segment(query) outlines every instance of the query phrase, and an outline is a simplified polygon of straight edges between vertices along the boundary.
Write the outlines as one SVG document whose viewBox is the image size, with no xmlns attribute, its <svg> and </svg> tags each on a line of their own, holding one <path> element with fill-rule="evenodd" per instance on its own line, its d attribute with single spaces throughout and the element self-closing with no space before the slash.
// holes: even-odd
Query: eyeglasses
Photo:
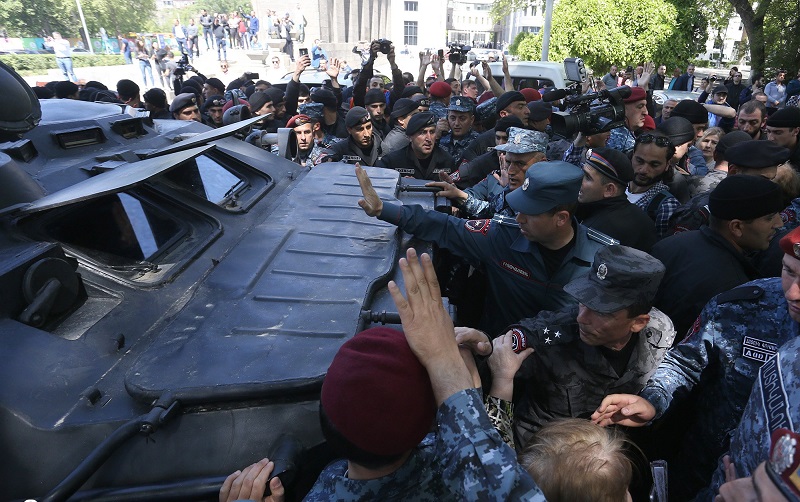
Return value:
<svg viewBox="0 0 800 502">
<path fill-rule="evenodd" d="M 223 99 L 214 99 L 210 101 L 208 106 L 211 107 L 223 106 L 227 102 Z"/>
<path fill-rule="evenodd" d="M 668 137 L 662 136 L 654 136 L 656 135 L 646 133 L 639 136 L 636 140 L 636 144 L 644 144 L 655 143 L 657 147 L 666 148 L 672 146 L 671 142 Z"/>
</svg>

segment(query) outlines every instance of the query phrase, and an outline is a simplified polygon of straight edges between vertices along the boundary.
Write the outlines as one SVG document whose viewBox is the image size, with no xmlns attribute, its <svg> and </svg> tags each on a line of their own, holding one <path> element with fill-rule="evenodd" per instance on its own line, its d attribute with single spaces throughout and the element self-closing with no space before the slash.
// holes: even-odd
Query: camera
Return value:
<svg viewBox="0 0 800 502">
<path fill-rule="evenodd" d="M 567 76 L 567 80 L 574 82 L 585 82 L 587 76 L 587 72 L 583 60 L 579 58 L 566 58 L 564 61 L 564 68 Z"/>
<path fill-rule="evenodd" d="M 449 47 L 449 55 L 448 59 L 450 63 L 457 65 L 462 65 L 467 63 L 467 54 L 471 49 L 471 47 L 459 44 L 454 44 Z"/>
<path fill-rule="evenodd" d="M 554 112 L 551 118 L 551 125 L 555 133 L 565 138 L 571 138 L 575 133 L 580 132 L 586 135 L 596 134 L 609 131 L 615 128 L 625 126 L 625 105 L 623 100 L 631 94 L 631 89 L 625 86 L 594 93 L 580 94 L 579 84 L 575 84 L 570 88 L 559 91 L 569 95 L 563 100 L 568 110 L 563 112 Z"/>
<path fill-rule="evenodd" d="M 188 52 L 183 52 L 180 60 L 176 62 L 177 67 L 172 74 L 176 77 L 181 77 L 186 74 L 187 71 L 198 73 L 189 62 L 188 57 Z"/>
<path fill-rule="evenodd" d="M 380 45 L 379 51 L 384 54 L 388 54 L 391 50 L 391 47 L 392 43 L 390 40 L 386 39 L 378 39 L 377 41 Z"/>
</svg>

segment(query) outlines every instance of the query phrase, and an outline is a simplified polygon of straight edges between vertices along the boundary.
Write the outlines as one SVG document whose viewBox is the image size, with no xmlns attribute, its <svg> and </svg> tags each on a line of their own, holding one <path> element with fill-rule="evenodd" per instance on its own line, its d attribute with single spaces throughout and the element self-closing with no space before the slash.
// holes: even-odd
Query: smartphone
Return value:
<svg viewBox="0 0 800 502">
<path fill-rule="evenodd" d="M 438 57 L 440 61 L 443 61 L 444 57 L 444 51 L 443 49 L 439 49 L 438 52 Z"/>
<path fill-rule="evenodd" d="M 308 49 L 306 48 L 299 48 L 299 54 L 302 58 L 302 56 L 307 56 L 308 54 Z"/>
</svg>

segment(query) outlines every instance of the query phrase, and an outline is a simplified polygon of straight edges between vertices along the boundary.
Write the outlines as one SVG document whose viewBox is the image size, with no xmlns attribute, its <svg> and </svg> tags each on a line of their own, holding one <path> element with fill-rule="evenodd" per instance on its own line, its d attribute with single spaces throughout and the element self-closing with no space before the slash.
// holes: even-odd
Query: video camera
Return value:
<svg viewBox="0 0 800 502">
<path fill-rule="evenodd" d="M 575 133 L 580 132 L 585 135 L 591 135 L 609 131 L 615 128 L 625 126 L 625 106 L 623 100 L 631 95 L 631 88 L 624 86 L 599 92 L 581 94 L 581 83 L 588 77 L 582 60 L 578 58 L 569 58 L 564 61 L 564 65 L 568 80 L 575 82 L 565 89 L 558 89 L 543 95 L 543 101 L 554 101 L 562 98 L 567 108 L 565 112 L 554 112 L 551 117 L 551 123 L 554 133 L 566 138 L 571 138 Z"/>
<path fill-rule="evenodd" d="M 196 69 L 189 63 L 188 54 L 187 52 L 183 52 L 180 60 L 176 62 L 177 68 L 173 72 L 173 77 L 181 77 L 189 71 L 193 72 L 198 73 Z"/>
<path fill-rule="evenodd" d="M 460 44 L 454 44 L 449 47 L 449 55 L 448 59 L 450 63 L 457 65 L 462 65 L 467 63 L 467 54 L 471 49 L 471 47 Z"/>
</svg>

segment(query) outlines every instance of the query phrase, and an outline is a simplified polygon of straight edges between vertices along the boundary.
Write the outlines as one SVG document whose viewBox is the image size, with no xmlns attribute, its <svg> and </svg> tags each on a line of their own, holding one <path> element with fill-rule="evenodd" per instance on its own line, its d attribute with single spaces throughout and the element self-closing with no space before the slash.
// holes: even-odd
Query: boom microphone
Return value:
<svg viewBox="0 0 800 502">
<path fill-rule="evenodd" d="M 559 100 L 564 98 L 570 93 L 564 89 L 556 89 L 548 92 L 542 97 L 542 101 L 547 102 L 551 102 Z"/>
</svg>

